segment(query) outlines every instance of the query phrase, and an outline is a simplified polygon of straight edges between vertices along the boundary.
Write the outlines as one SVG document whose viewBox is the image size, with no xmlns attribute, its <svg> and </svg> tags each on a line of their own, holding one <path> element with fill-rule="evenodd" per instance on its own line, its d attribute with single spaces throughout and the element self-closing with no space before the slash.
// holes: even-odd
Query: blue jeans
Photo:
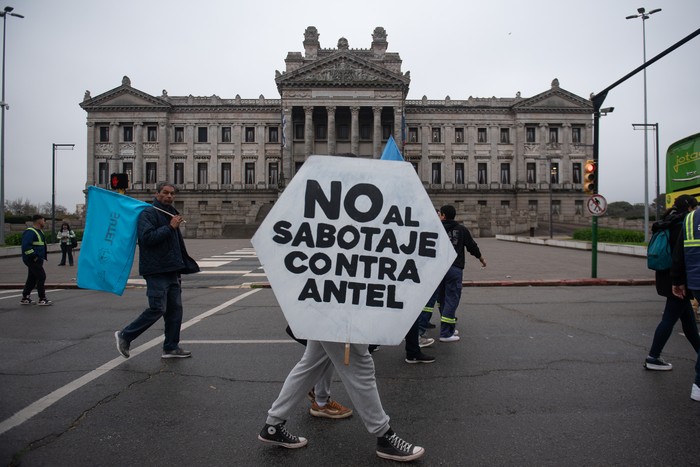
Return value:
<svg viewBox="0 0 700 467">
<path fill-rule="evenodd" d="M 134 340 L 162 317 L 164 321 L 164 330 L 165 340 L 163 346 L 163 351 L 170 351 L 178 348 L 183 314 L 181 295 L 181 283 L 179 273 L 168 273 L 148 275 L 144 277 L 147 285 L 147 294 L 149 306 L 138 318 L 122 330 L 122 337 L 129 342 Z"/>
<path fill-rule="evenodd" d="M 451 266 L 447 272 L 440 285 L 438 291 L 438 299 L 440 304 L 441 322 L 440 337 L 451 337 L 454 333 L 457 319 L 455 315 L 461 298 L 463 271 L 464 270 L 455 266 Z"/>
<path fill-rule="evenodd" d="M 700 386 L 700 351 L 697 352 L 697 357 L 695 367 L 695 373 L 696 371 L 695 380 L 695 384 L 699 386 Z M 693 296 L 697 299 L 695 300 L 700 300 L 700 290 L 692 290 L 691 292 Z M 696 330 L 696 336 L 697 334 L 697 328 Z"/>
</svg>

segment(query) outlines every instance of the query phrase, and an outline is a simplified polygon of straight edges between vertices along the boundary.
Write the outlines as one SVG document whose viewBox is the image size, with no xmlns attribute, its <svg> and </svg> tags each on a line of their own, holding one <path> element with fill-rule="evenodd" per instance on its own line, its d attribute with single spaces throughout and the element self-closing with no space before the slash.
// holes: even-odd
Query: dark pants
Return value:
<svg viewBox="0 0 700 467">
<path fill-rule="evenodd" d="M 22 293 L 24 297 L 29 297 L 33 289 L 36 287 L 38 294 L 40 300 L 46 298 L 45 289 L 46 274 L 43 267 L 43 260 L 37 260 L 39 261 L 24 263 L 28 268 L 28 273 L 24 288 Z"/>
<path fill-rule="evenodd" d="M 122 330 L 122 337 L 129 342 L 134 340 L 162 317 L 164 321 L 164 332 L 165 338 L 163 346 L 163 351 L 170 351 L 178 348 L 183 314 L 181 295 L 181 282 L 179 273 L 165 273 L 145 276 L 149 306 L 138 318 Z"/>
<path fill-rule="evenodd" d="M 691 303 L 689 299 L 679 299 L 676 297 L 667 297 L 666 302 L 661 321 L 658 325 L 654 334 L 652 345 L 649 353 L 650 357 L 659 358 L 664 347 L 671 335 L 675 324 L 680 319 L 683 331 L 687 339 L 694 349 L 696 354 L 700 349 L 700 338 Z"/>
<path fill-rule="evenodd" d="M 419 357 L 422 353 L 419 345 L 419 323 L 420 317 L 415 321 L 405 337 L 405 345 L 406 357 L 409 358 Z"/>
<path fill-rule="evenodd" d="M 66 256 L 68 256 L 69 264 L 71 267 L 74 264 L 72 250 L 72 246 L 68 243 L 61 243 L 61 247 L 62 255 L 59 265 L 65 265 L 66 263 Z"/>
</svg>

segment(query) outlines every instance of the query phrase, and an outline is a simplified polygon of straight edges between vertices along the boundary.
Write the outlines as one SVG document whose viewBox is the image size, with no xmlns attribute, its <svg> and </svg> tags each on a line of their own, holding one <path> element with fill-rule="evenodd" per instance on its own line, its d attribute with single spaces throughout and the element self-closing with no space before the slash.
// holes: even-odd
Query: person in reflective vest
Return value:
<svg viewBox="0 0 700 467">
<path fill-rule="evenodd" d="M 54 303 L 46 298 L 45 287 L 46 274 L 44 270 L 43 264 L 47 259 L 47 250 L 45 237 L 42 230 L 45 225 L 45 220 L 43 216 L 36 214 L 32 217 L 33 226 L 25 230 L 22 236 L 22 259 L 28 270 L 28 274 L 22 294 L 21 305 L 31 305 L 33 302 L 30 297 L 32 290 L 36 287 L 39 299 L 37 304 L 41 306 L 49 306 Z"/>
</svg>

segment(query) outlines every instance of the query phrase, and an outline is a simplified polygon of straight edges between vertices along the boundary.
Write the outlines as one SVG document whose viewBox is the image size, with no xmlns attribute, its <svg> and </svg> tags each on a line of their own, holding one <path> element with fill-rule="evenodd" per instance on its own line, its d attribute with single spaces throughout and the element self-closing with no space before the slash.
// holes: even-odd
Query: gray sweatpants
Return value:
<svg viewBox="0 0 700 467">
<path fill-rule="evenodd" d="M 332 365 L 342 380 L 353 405 L 369 432 L 378 438 L 389 430 L 389 417 L 382 407 L 376 384 L 374 363 L 366 344 L 350 344 L 349 366 L 344 364 L 345 343 L 309 341 L 302 358 L 289 373 L 278 397 L 269 409 L 266 423 L 274 425 L 286 421 L 290 413 L 305 398 L 309 388 L 313 387 Z"/>
</svg>

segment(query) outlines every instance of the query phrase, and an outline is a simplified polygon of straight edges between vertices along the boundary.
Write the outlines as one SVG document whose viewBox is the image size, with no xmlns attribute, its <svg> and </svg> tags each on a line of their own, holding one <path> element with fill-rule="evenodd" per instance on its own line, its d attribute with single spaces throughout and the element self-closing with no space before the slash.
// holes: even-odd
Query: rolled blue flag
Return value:
<svg viewBox="0 0 700 467">
<path fill-rule="evenodd" d="M 137 237 L 137 225 L 139 214 L 151 204 L 94 186 L 88 186 L 86 223 L 81 246 L 80 254 L 78 258 L 77 285 L 81 288 L 104 291 L 122 295 L 132 268 Z"/>
<path fill-rule="evenodd" d="M 380 160 L 384 160 L 405 161 L 401 154 L 392 136 L 390 135 L 381 157 Z"/>
</svg>

